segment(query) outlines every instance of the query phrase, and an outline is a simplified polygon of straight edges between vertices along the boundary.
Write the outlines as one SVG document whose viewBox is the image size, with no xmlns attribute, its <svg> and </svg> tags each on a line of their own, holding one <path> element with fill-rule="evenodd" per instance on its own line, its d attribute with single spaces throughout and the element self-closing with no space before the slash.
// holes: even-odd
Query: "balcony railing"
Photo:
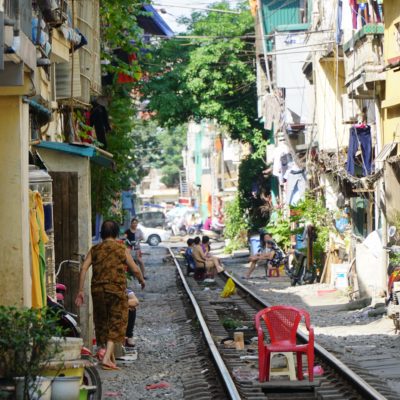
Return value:
<svg viewBox="0 0 400 400">
<path fill-rule="evenodd" d="M 355 33 L 352 39 L 343 45 L 344 55 L 344 62 L 346 78 L 345 83 L 348 89 L 348 93 L 355 97 L 371 97 L 373 89 L 373 82 L 379 81 L 385 79 L 385 74 L 382 72 L 384 67 L 383 39 L 384 33 L 384 28 L 383 24 L 368 24 Z"/>
</svg>

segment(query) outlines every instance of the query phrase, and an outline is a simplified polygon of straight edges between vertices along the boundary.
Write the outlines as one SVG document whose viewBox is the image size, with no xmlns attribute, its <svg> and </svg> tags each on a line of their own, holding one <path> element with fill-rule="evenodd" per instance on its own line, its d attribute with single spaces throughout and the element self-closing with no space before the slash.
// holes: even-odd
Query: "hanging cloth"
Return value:
<svg viewBox="0 0 400 400">
<path fill-rule="evenodd" d="M 30 208 L 29 212 L 30 232 L 31 262 L 32 294 L 32 308 L 43 308 L 46 304 L 46 272 L 45 249 L 45 244 L 49 241 L 44 229 L 44 212 L 42 199 L 40 193 L 30 191 L 29 196 L 29 202 Z"/>
<path fill-rule="evenodd" d="M 357 29 L 357 25 L 358 13 L 359 5 L 356 0 L 349 0 L 351 12 L 352 21 L 352 25 L 353 29 Z"/>
<path fill-rule="evenodd" d="M 361 147 L 362 161 L 362 166 L 363 176 L 370 175 L 372 170 L 372 143 L 370 125 L 360 124 L 362 125 L 357 125 L 350 128 L 349 146 L 348 153 L 347 167 L 346 169 L 349 174 L 354 176 L 355 172 L 355 168 L 356 154 L 360 146 Z"/>
</svg>

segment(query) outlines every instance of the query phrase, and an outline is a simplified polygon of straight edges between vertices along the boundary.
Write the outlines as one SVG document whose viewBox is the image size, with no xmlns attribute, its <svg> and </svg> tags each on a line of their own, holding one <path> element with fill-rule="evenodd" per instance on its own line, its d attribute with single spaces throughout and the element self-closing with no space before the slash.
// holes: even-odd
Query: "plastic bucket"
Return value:
<svg viewBox="0 0 400 400">
<path fill-rule="evenodd" d="M 56 377 L 52 384 L 52 393 L 51 400 L 75 400 L 79 399 L 80 393 L 80 377 L 72 376 Z"/>
<path fill-rule="evenodd" d="M 259 252 L 260 248 L 260 240 L 259 236 L 252 236 L 249 241 L 250 245 L 250 253 L 251 255 L 255 255 Z"/>
<path fill-rule="evenodd" d="M 47 377 L 42 377 L 40 376 L 35 379 L 35 381 L 28 390 L 29 392 L 29 398 L 33 400 L 50 400 L 52 397 L 52 379 Z M 17 377 L 13 379 L 15 379 L 16 385 L 16 400 L 24 400 L 25 378 L 23 377 Z"/>
<path fill-rule="evenodd" d="M 343 289 L 341 290 L 348 288 L 348 283 L 347 274 L 349 267 L 350 266 L 346 263 L 342 264 L 333 264 L 331 265 L 332 271 L 332 278 L 334 286 L 337 289 Z"/>
</svg>

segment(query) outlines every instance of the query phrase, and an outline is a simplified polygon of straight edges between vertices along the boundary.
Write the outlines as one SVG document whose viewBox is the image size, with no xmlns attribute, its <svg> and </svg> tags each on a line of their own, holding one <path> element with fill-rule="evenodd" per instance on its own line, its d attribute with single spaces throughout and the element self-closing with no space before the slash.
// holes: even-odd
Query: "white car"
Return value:
<svg viewBox="0 0 400 400">
<path fill-rule="evenodd" d="M 170 231 L 167 231 L 163 229 L 146 227 L 139 223 L 138 227 L 143 233 L 144 237 L 144 241 L 150 245 L 151 246 L 157 246 L 160 242 L 164 241 L 168 241 L 170 239 L 171 235 Z"/>
</svg>

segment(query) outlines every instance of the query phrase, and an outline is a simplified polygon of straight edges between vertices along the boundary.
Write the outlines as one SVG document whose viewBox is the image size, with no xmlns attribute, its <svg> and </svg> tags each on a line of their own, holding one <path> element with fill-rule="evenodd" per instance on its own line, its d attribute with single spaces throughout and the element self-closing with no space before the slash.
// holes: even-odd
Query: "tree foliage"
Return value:
<svg viewBox="0 0 400 400">
<path fill-rule="evenodd" d="M 186 137 L 187 125 L 183 124 L 173 128 L 166 128 L 160 129 L 160 132 L 157 138 L 159 146 L 160 152 L 158 159 L 154 164 L 155 168 L 160 168 L 163 176 L 161 180 L 167 187 L 176 187 L 179 183 L 179 173 L 183 168 L 182 150 L 184 149 L 186 142 Z"/>
<path fill-rule="evenodd" d="M 237 7 L 241 14 L 218 13 L 214 12 L 202 13 L 195 13 L 186 22 L 188 26 L 187 38 L 177 38 L 162 42 L 153 56 L 152 65 L 149 66 L 150 78 L 143 88 L 144 95 L 150 99 L 149 108 L 156 112 L 156 117 L 162 126 L 175 126 L 187 121 L 191 118 L 198 121 L 205 119 L 214 119 L 228 130 L 233 139 L 240 139 L 258 145 L 262 142 L 261 126 L 257 119 L 257 107 L 256 78 L 254 60 L 254 21 L 247 8 L 248 3 L 244 2 Z M 214 4 L 216 8 L 230 10 L 228 2 Z"/>
<path fill-rule="evenodd" d="M 250 155 L 243 159 L 239 167 L 239 185 L 238 189 L 239 195 L 239 205 L 241 210 L 247 212 L 248 223 L 251 230 L 257 230 L 265 226 L 269 218 L 269 213 L 266 213 L 262 207 L 265 203 L 265 197 L 270 191 L 270 180 L 264 177 L 262 172 L 265 167 L 265 164 L 262 158 L 254 155 Z"/>
<path fill-rule="evenodd" d="M 138 161 L 139 156 L 135 149 L 140 141 L 134 134 L 134 118 L 136 110 L 130 94 L 134 84 L 118 84 L 115 78 L 112 84 L 103 88 L 104 95 L 108 102 L 108 108 L 112 131 L 108 136 L 108 151 L 113 154 L 115 164 L 113 170 L 107 169 L 94 165 L 92 167 L 92 208 L 93 214 L 101 214 L 108 217 L 113 201 L 117 198 L 120 191 L 129 186 L 130 180 L 138 181 L 145 175 L 145 169 L 142 163 Z M 101 0 L 100 5 L 102 56 L 102 60 L 107 61 L 102 64 L 102 72 L 116 77 L 119 72 L 138 79 L 143 74 L 139 61 L 146 46 L 143 42 L 143 31 L 138 24 L 138 16 L 144 13 L 142 8 L 145 2 L 136 0 L 120 0 L 117 8 L 114 0 Z M 120 59 L 113 50 L 118 49 L 128 54 L 137 54 L 137 60 L 129 64 Z M 145 55 L 146 60 L 149 55 Z"/>
<path fill-rule="evenodd" d="M 235 250 L 246 247 L 247 245 L 247 234 L 248 224 L 246 219 L 243 214 L 242 210 L 240 206 L 240 202 L 239 195 L 236 195 L 234 199 L 230 202 L 225 205 L 225 223 L 224 236 L 229 240 L 229 244 L 226 246 L 225 251 L 226 253 L 230 253 Z"/>
<path fill-rule="evenodd" d="M 133 77 L 139 79 L 141 75 L 141 69 L 138 61 L 143 52 L 144 45 L 142 40 L 143 34 L 143 30 L 138 23 L 138 16 L 146 14 L 142 6 L 147 3 L 142 0 L 118 0 L 118 6 L 114 0 L 100 0 L 101 38 L 102 48 L 103 72 L 116 73 L 123 73 Z M 135 54 L 137 57 L 137 61 L 132 63 L 127 63 L 116 55 L 114 50 L 118 49 L 128 54 Z"/>
</svg>

